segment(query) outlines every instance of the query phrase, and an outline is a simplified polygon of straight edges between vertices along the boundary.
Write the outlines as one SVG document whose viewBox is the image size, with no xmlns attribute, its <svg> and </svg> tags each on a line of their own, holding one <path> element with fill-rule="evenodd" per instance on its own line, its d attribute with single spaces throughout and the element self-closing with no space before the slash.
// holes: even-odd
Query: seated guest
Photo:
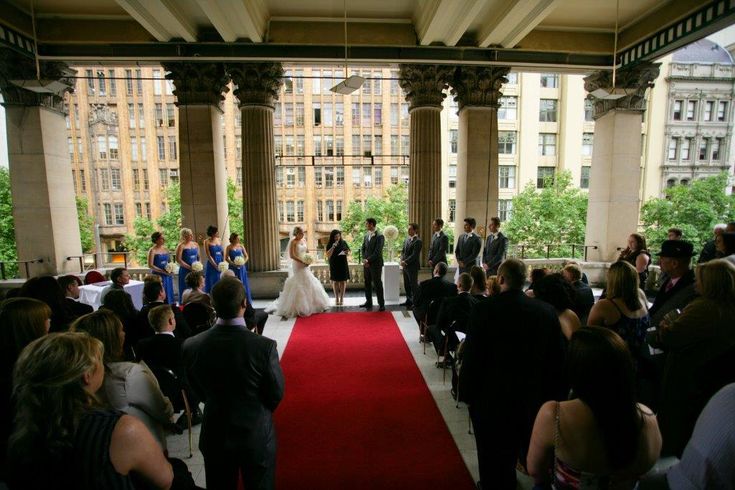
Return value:
<svg viewBox="0 0 735 490">
<path fill-rule="evenodd" d="M 127 292 L 120 289 L 112 289 L 104 298 L 103 303 L 100 308 L 112 311 L 122 323 L 126 334 L 124 348 L 125 354 L 124 359 L 132 361 L 136 359 L 135 350 L 136 345 L 130 342 L 136 340 L 134 335 L 129 335 L 136 327 L 137 316 L 138 312 L 133 304 L 131 296 Z"/>
<path fill-rule="evenodd" d="M 560 322 L 562 332 L 567 340 L 571 339 L 573 333 L 581 327 L 580 319 L 573 310 L 573 297 L 574 291 L 571 286 L 563 277 L 561 273 L 553 273 L 545 276 L 537 282 L 535 289 L 534 287 L 535 298 L 545 302 L 553 306 L 556 312 Z"/>
<path fill-rule="evenodd" d="M 94 394 L 102 386 L 105 372 L 102 362 L 103 347 L 100 341 L 87 335 L 76 333 L 55 334 L 36 340 L 25 349 L 19 359 L 14 381 L 17 413 L 15 430 L 9 441 L 10 471 L 9 485 L 11 489 L 37 490 L 50 488 L 105 489 L 135 489 L 134 479 L 147 488 L 168 489 L 172 483 L 173 472 L 161 449 L 147 428 L 137 419 L 121 412 L 100 407 Z"/>
<path fill-rule="evenodd" d="M 268 315 L 263 309 L 257 308 L 259 309 L 254 308 L 250 302 L 247 302 L 244 318 L 248 329 L 253 330 L 260 335 L 263 335 L 264 327 L 268 319 Z"/>
<path fill-rule="evenodd" d="M 611 330 L 598 327 L 586 327 L 579 330 L 572 336 L 567 362 L 567 368 L 574 399 L 567 401 L 547 401 L 539 411 L 534 425 L 528 457 L 528 470 L 538 486 L 551 484 L 558 489 L 599 488 L 634 489 L 639 477 L 646 473 L 657 461 L 661 446 L 661 437 L 655 416 L 649 408 L 635 401 L 635 373 L 631 356 L 624 341 Z"/>
<path fill-rule="evenodd" d="M 478 300 L 487 297 L 487 293 L 486 276 L 485 272 L 482 267 L 478 266 L 473 266 L 470 271 L 470 275 L 472 280 L 472 287 L 469 293 Z"/>
<path fill-rule="evenodd" d="M 725 223 L 715 224 L 713 231 L 713 239 L 705 243 L 699 256 L 698 263 L 702 263 L 717 258 L 721 258 L 719 253 L 716 247 L 716 237 L 722 233 L 724 233 L 727 225 Z"/>
<path fill-rule="evenodd" d="M 735 489 L 735 424 L 735 419 L 732 415 L 735 411 L 735 382 L 724 387 L 711 398 L 698 418 L 691 438 L 686 445 L 680 462 L 668 470 L 667 475 L 668 486 L 672 490 L 697 490 L 714 489 L 731 490 Z"/>
<path fill-rule="evenodd" d="M 440 354 L 444 351 L 445 335 L 447 336 L 447 352 L 454 350 L 459 342 L 455 331 L 466 333 L 471 309 L 479 301 L 469 293 L 473 285 L 473 280 L 469 273 L 461 273 L 458 278 L 457 285 L 458 295 L 447 297 L 441 303 L 436 323 L 429 326 L 427 335 L 433 343 L 437 353 Z M 445 365 L 449 359 L 444 359 Z M 484 271 L 478 267 L 483 275 Z"/>
<path fill-rule="evenodd" d="M 144 305 L 138 314 L 135 329 L 134 329 L 136 338 L 131 341 L 131 345 L 136 345 L 139 340 L 154 335 L 155 331 L 148 321 L 148 314 L 152 308 L 160 305 L 167 304 L 166 299 L 166 292 L 161 281 L 154 277 L 144 281 L 143 296 Z M 191 336 L 191 331 L 181 311 L 172 305 L 172 310 L 174 313 L 177 327 L 175 331 L 175 336 L 183 340 Z"/>
<path fill-rule="evenodd" d="M 573 302 L 573 310 L 577 315 L 582 326 L 586 325 L 589 313 L 594 304 L 595 300 L 593 292 L 589 285 L 582 280 L 582 272 L 580 268 L 577 264 L 568 263 L 561 272 L 565 280 L 570 283 L 574 291 Z"/>
<path fill-rule="evenodd" d="M 500 294 L 501 290 L 497 275 L 492 275 L 487 277 L 487 283 L 486 281 L 487 286 L 488 296 L 496 296 Z"/>
<path fill-rule="evenodd" d="M 75 275 L 71 274 L 58 278 L 59 285 L 65 296 L 64 301 L 67 311 L 72 319 L 75 319 L 85 314 L 93 312 L 92 306 L 79 302 L 80 293 L 79 288 L 82 284 L 82 281 Z"/>
<path fill-rule="evenodd" d="M 72 319 L 64 303 L 65 295 L 55 278 L 51 276 L 42 276 L 28 279 L 21 288 L 19 296 L 37 299 L 47 304 L 51 310 L 51 321 L 50 332 L 64 331 L 68 329 Z"/>
<path fill-rule="evenodd" d="M 130 276 L 128 270 L 124 268 L 116 268 L 111 271 L 110 275 L 110 279 L 113 283 L 106 287 L 105 287 L 100 294 L 100 300 L 104 303 L 104 299 L 108 292 L 115 290 L 124 290 L 124 286 L 128 284 L 130 280 Z"/>
<path fill-rule="evenodd" d="M 529 276 L 530 284 L 526 291 L 526 295 L 530 297 L 534 297 L 534 290 L 535 286 L 543 277 L 549 273 L 549 270 L 545 268 L 535 268 L 537 269 L 532 269 Z"/>
<path fill-rule="evenodd" d="M 46 335 L 50 327 L 51 309 L 43 302 L 29 298 L 18 297 L 7 299 L 0 303 L 0 482 L 3 480 L 7 443 L 10 433 L 13 416 L 11 401 L 13 369 L 20 354 L 24 347 L 36 339 Z"/>
<path fill-rule="evenodd" d="M 661 328 L 660 337 L 666 356 L 659 418 L 664 439 L 664 452 L 668 455 L 680 455 L 690 436 L 697 417 L 711 395 L 711 391 L 703 392 L 701 377 L 708 377 L 708 373 L 701 373 L 700 367 L 717 358 L 735 345 L 735 266 L 723 259 L 716 259 L 699 265 L 696 270 L 696 287 L 700 294 L 699 298 L 694 299 L 672 323 L 663 320 L 660 324 Z"/>
<path fill-rule="evenodd" d="M 731 232 L 726 232 L 719 235 L 716 239 L 716 247 L 722 258 L 726 259 L 735 264 L 735 233 Z"/>
<path fill-rule="evenodd" d="M 690 267 L 691 258 L 693 254 L 693 247 L 690 242 L 679 240 L 667 240 L 662 243 L 661 251 L 658 255 L 661 271 L 667 275 L 667 280 L 660 288 L 649 311 L 652 326 L 656 326 L 668 312 L 678 309 L 684 309 L 696 296 L 694 271 Z"/>
<path fill-rule="evenodd" d="M 578 267 L 580 269 L 581 273 L 581 280 L 584 284 L 589 285 L 589 281 L 587 275 L 583 272 L 581 267 L 579 263 L 575 260 L 563 260 L 562 264 L 564 268 L 568 265 L 574 265 Z"/>
<path fill-rule="evenodd" d="M 104 381 L 102 385 L 103 389 L 98 392 L 99 398 L 113 408 L 134 416 L 145 424 L 163 449 L 166 449 L 165 429 L 171 425 L 174 411 L 170 401 L 162 393 L 155 377 L 145 363 L 123 362 L 123 353 L 124 332 L 120 321 L 111 311 L 99 310 L 75 321 L 72 326 L 72 331 L 85 332 L 103 343 Z"/>
<path fill-rule="evenodd" d="M 444 279 L 448 268 L 446 263 L 440 262 L 433 268 L 433 275 L 431 279 L 425 280 L 420 283 L 414 297 L 413 314 L 419 326 L 425 318 L 427 314 L 434 315 L 438 312 L 438 304 L 436 304 L 430 313 L 429 308 L 433 301 L 440 301 L 446 297 L 456 295 L 456 285 Z M 434 324 L 436 319 L 435 316 L 431 316 L 428 320 L 428 324 Z"/>
<path fill-rule="evenodd" d="M 205 279 L 204 274 L 200 271 L 194 271 L 187 274 L 185 280 L 188 289 L 185 290 L 182 295 L 182 304 L 185 305 L 189 303 L 198 302 L 202 303 L 209 307 L 212 307 L 210 296 L 205 292 L 203 290 L 205 283 Z"/>
</svg>

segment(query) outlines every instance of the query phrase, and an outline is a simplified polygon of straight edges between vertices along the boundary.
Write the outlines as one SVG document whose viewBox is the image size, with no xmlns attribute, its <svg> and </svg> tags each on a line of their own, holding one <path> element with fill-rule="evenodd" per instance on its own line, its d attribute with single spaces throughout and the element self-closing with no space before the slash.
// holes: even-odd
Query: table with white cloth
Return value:
<svg viewBox="0 0 735 490">
<path fill-rule="evenodd" d="M 383 275 L 384 299 L 387 301 L 398 301 L 400 298 L 400 286 L 401 270 L 399 264 L 395 262 L 385 262 L 383 269 Z"/>
<path fill-rule="evenodd" d="M 78 287 L 80 291 L 79 301 L 91 306 L 96 310 L 102 305 L 101 296 L 104 289 L 112 284 L 111 280 Z M 143 307 L 143 287 L 144 283 L 141 281 L 131 280 L 124 286 L 124 290 L 131 296 L 133 303 L 138 311 Z"/>
</svg>

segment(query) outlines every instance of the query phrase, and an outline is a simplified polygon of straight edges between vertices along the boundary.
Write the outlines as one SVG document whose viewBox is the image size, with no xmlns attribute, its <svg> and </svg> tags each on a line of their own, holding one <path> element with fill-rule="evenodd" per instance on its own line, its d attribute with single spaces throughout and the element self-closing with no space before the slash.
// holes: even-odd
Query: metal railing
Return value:
<svg viewBox="0 0 735 490">
<path fill-rule="evenodd" d="M 587 261 L 589 249 L 597 250 L 599 246 L 580 244 L 574 244 L 556 243 L 554 244 L 513 244 L 509 246 L 508 257 L 517 257 L 523 260 L 527 258 L 544 258 L 548 259 L 555 258 L 566 258 L 577 259 L 577 253 L 580 252 L 580 259 Z M 558 257 L 552 257 L 552 250 L 558 250 L 562 252 Z M 543 257 L 532 257 L 529 255 L 538 255 L 537 250 L 540 250 Z M 567 249 L 571 252 L 566 254 Z"/>
<path fill-rule="evenodd" d="M 41 258 L 36 259 L 21 261 L 12 261 L 8 260 L 4 261 L 0 261 L 0 279 L 5 280 L 7 279 L 6 274 L 6 264 L 10 264 L 23 265 L 25 272 L 25 277 L 30 277 L 30 270 L 29 268 L 30 264 L 39 263 L 43 263 L 45 259 Z"/>
</svg>

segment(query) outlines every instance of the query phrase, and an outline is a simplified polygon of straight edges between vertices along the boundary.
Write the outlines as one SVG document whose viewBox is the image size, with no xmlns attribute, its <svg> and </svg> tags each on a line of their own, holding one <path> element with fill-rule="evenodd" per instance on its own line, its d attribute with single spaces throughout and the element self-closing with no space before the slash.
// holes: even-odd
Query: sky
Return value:
<svg viewBox="0 0 735 490">
<path fill-rule="evenodd" d="M 0 104 L 0 166 L 8 168 L 8 160 L 6 134 L 6 125 L 5 112 L 4 108 Z M 722 30 L 712 35 L 708 36 L 709 39 L 725 47 L 731 44 L 735 43 L 735 24 Z M 0 102 L 2 102 L 2 96 L 0 93 Z"/>
</svg>

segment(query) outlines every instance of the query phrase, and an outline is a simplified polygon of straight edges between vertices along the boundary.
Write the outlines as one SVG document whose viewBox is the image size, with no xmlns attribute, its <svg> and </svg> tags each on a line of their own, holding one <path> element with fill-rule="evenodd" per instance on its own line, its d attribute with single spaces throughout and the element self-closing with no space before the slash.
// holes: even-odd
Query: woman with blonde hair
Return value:
<svg viewBox="0 0 735 490">
<path fill-rule="evenodd" d="M 166 448 L 165 429 L 172 424 L 173 410 L 172 404 L 162 393 L 155 377 L 145 363 L 123 362 L 123 349 L 125 334 L 122 324 L 115 314 L 107 310 L 99 310 L 80 318 L 72 324 L 72 331 L 84 332 L 101 341 L 104 346 L 104 356 L 105 378 L 103 388 L 98 395 L 104 401 L 114 408 L 136 417 L 146 425 L 164 450 Z"/>
<path fill-rule="evenodd" d="M 14 430 L 9 442 L 9 485 L 11 489 L 75 488 L 85 490 L 100 489 L 134 489 L 133 477 L 152 488 L 169 489 L 173 478 L 172 470 L 161 449 L 144 425 L 136 419 L 118 411 L 100 408 L 94 393 L 102 386 L 105 371 L 102 362 L 104 349 L 101 342 L 85 334 L 68 332 L 48 335 L 34 341 L 25 348 L 19 357 L 14 375 L 14 389 L 17 411 Z"/>
<path fill-rule="evenodd" d="M 486 282 L 488 294 L 490 296 L 498 296 L 501 292 L 500 284 L 497 275 L 492 275 L 488 277 Z"/>
<path fill-rule="evenodd" d="M 192 230 L 188 228 L 182 228 L 180 232 L 180 241 L 176 250 L 176 260 L 180 267 L 178 281 L 178 291 L 179 303 L 183 304 L 183 294 L 186 288 L 186 277 L 188 273 L 192 272 L 192 263 L 200 261 L 199 246 L 195 240 Z"/>
</svg>

